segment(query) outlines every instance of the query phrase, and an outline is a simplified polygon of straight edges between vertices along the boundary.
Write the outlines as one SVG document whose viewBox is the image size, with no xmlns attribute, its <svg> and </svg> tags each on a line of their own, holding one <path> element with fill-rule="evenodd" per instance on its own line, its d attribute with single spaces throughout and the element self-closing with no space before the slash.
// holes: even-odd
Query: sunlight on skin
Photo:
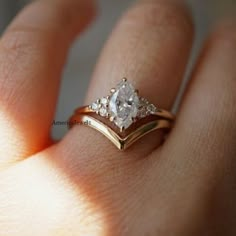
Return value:
<svg viewBox="0 0 236 236">
<path fill-rule="evenodd" d="M 16 153 L 15 149 L 20 147 L 21 151 L 21 153 L 27 152 L 26 149 L 26 145 L 24 145 L 26 142 L 21 128 L 17 124 L 12 116 L 8 115 L 4 110 L 2 105 L 1 107 L 0 112 L 0 124 L 1 122 L 0 131 L 0 147 L 1 145 L 0 154 L 0 170 L 9 166 L 13 164 L 14 160 L 18 159 L 18 157 L 9 160 L 9 156 L 12 156 L 11 157 Z M 22 137 L 17 140 L 16 144 L 16 139 L 12 139 L 11 137 Z"/>
<path fill-rule="evenodd" d="M 0 142 L 1 147 L 0 154 L 0 170 L 4 167 L 9 166 L 9 162 L 14 163 L 34 154 L 48 147 L 51 142 L 50 138 L 51 126 L 55 111 L 62 70 L 66 61 L 68 50 L 71 44 L 80 33 L 88 26 L 95 14 L 95 9 L 93 1 L 74 0 L 70 1 L 59 0 L 53 1 L 45 1 L 34 1 L 23 9 L 9 25 L 0 39 L 0 95 L 1 93 L 0 106 L 1 135 Z"/>
<path fill-rule="evenodd" d="M 1 145 L 0 154 L 0 170 L 7 168 L 25 158 L 26 158 L 33 153 L 37 153 L 38 151 L 42 150 L 42 147 L 47 147 L 52 142 L 49 138 L 49 135 L 45 132 L 42 134 L 39 129 L 38 135 L 35 139 L 35 132 L 37 132 L 34 127 L 34 122 L 40 122 L 40 117 L 35 117 L 33 122 L 25 122 L 25 117 L 21 115 L 21 118 L 15 116 L 21 111 L 14 111 L 14 115 L 4 110 L 4 105 L 0 103 L 0 125 L 1 123 L 0 130 L 0 147 Z M 39 139 L 43 140 L 42 142 L 38 142 Z M 26 124 L 23 126 L 21 126 L 22 123 Z"/>
<path fill-rule="evenodd" d="M 53 235 L 105 235 L 105 218 L 102 211 L 92 204 L 81 190 L 78 185 L 73 184 L 63 173 L 52 164 L 50 153 L 50 148 L 48 151 L 37 155 L 12 167 L 0 174 L 0 187 L 1 191 L 0 198 L 0 202 L 5 203 L 1 211 L 5 213 L 0 215 L 0 235 L 17 235 L 32 236 L 32 232 L 36 235 L 52 236 Z"/>
</svg>

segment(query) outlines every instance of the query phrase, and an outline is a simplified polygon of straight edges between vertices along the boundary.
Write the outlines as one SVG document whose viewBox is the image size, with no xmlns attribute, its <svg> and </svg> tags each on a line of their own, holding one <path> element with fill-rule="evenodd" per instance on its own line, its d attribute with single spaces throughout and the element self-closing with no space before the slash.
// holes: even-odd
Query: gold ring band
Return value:
<svg viewBox="0 0 236 236">
<path fill-rule="evenodd" d="M 151 114 L 154 116 L 156 116 L 160 118 L 166 119 L 172 121 L 175 119 L 175 116 L 171 113 L 163 109 L 157 109 L 156 111 Z M 81 107 L 75 110 L 75 114 L 80 114 L 87 113 L 85 114 L 93 113 L 97 113 L 89 106 L 85 106 Z"/>
<path fill-rule="evenodd" d="M 175 117 L 173 114 L 163 109 L 158 108 L 143 98 L 139 96 L 138 91 L 134 89 L 132 85 L 125 79 L 123 79 L 116 89 L 111 89 L 111 94 L 98 100 L 89 106 L 84 106 L 76 109 L 69 121 L 69 128 L 72 128 L 76 124 L 81 124 L 86 125 L 98 131 L 109 139 L 118 149 L 123 150 L 127 148 L 145 135 L 155 130 L 161 129 L 170 130 L 173 125 Z"/>
<path fill-rule="evenodd" d="M 102 122 L 95 118 L 89 115 L 91 113 L 81 113 L 77 112 L 76 114 L 72 116 L 69 122 L 70 126 L 70 128 L 77 124 L 83 124 L 88 126 L 98 131 L 109 139 L 118 149 L 123 150 L 127 149 L 129 147 L 138 140 L 147 134 L 151 132 L 159 129 L 163 129 L 168 130 L 172 127 L 172 123 L 170 120 L 160 119 L 156 119 L 146 123 L 136 129 L 128 134 L 127 136 L 123 137 L 122 137 L 111 128 Z"/>
</svg>

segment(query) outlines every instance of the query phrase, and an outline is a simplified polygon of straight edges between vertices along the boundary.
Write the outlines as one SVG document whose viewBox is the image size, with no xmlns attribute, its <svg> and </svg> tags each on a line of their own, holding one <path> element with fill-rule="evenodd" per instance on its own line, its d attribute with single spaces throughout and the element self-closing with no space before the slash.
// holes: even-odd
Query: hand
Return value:
<svg viewBox="0 0 236 236">
<path fill-rule="evenodd" d="M 175 125 L 165 143 L 160 146 L 161 133 L 155 132 L 145 137 L 124 152 L 118 150 L 104 137 L 94 130 L 84 126 L 76 126 L 59 142 L 54 145 L 49 136 L 58 94 L 59 79 L 69 46 L 77 34 L 83 30 L 95 14 L 95 8 L 92 1 L 72 0 L 58 0 L 46 1 L 40 0 L 31 4 L 18 15 L 2 37 L 0 43 L 0 134 L 0 236 L 58 236 L 62 235 L 75 236 L 109 235 L 113 236 L 176 235 L 186 236 L 203 235 L 236 235 L 236 171 L 236 105 L 236 25 L 233 21 L 221 23 L 210 36 L 197 65 L 180 107 Z M 189 57 L 193 35 L 193 27 L 190 15 L 184 4 L 172 0 L 143 0 L 134 5 L 125 15 L 115 29 L 102 54 L 95 72 L 86 100 L 86 104 L 103 95 L 124 76 L 135 83 L 145 97 L 162 108 L 170 110 L 176 97 Z"/>
</svg>

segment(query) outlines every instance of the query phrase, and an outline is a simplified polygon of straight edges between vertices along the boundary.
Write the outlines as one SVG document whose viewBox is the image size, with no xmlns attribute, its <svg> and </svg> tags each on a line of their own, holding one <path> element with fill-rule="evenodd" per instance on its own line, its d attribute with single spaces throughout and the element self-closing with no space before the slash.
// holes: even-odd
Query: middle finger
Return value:
<svg viewBox="0 0 236 236">
<path fill-rule="evenodd" d="M 140 91 L 140 95 L 161 108 L 170 109 L 175 99 L 185 68 L 191 47 L 192 41 L 192 23 L 188 12 L 186 6 L 178 1 L 146 0 L 142 0 L 133 6 L 124 16 L 114 31 L 102 54 L 93 78 L 86 101 L 90 104 L 97 99 L 107 94 L 111 88 L 115 86 L 120 81 L 122 77 L 126 77 Z M 86 149 L 86 155 L 94 155 L 95 153 L 99 156 L 113 156 L 117 151 L 115 147 L 105 138 L 99 133 L 86 127 L 81 126 L 72 130 L 63 142 L 64 145 L 69 145 L 74 154 Z M 138 156 L 148 154 L 159 144 L 160 136 L 156 132 L 147 136 L 129 149 L 126 154 L 131 153 Z M 89 149 L 85 148 L 89 143 L 97 145 L 90 145 Z M 77 140 L 80 139 L 80 142 L 74 142 L 71 140 Z"/>
</svg>

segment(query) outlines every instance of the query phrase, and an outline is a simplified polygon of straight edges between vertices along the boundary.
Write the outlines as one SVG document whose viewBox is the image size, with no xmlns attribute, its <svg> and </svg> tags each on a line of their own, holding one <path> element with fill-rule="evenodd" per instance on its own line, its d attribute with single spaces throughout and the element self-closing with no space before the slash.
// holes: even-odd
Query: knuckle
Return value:
<svg viewBox="0 0 236 236">
<path fill-rule="evenodd" d="M 47 41 L 43 40 L 39 35 L 38 30 L 34 29 L 30 29 L 26 27 L 22 26 L 18 28 L 10 29 L 2 39 L 0 43 L 0 70 L 1 80 L 0 91 L 2 95 L 2 99 L 4 99 L 8 101 L 12 99 L 14 100 L 14 92 L 27 85 L 29 80 L 25 80 L 26 77 L 30 77 L 34 73 L 35 65 L 43 70 L 41 61 L 42 57 L 42 50 L 47 50 L 50 54 L 50 46 Z M 21 85 L 16 89 L 15 85 Z"/>
<path fill-rule="evenodd" d="M 10 29 L 7 33 L 3 38 L 0 45 L 3 50 L 13 54 L 19 51 L 20 52 L 25 53 L 23 52 L 28 52 L 32 50 L 41 40 L 39 40 L 38 34 L 38 30 L 33 28 L 26 27 L 22 25 L 22 26 L 15 28 Z"/>
<path fill-rule="evenodd" d="M 167 30 L 176 31 L 175 30 L 188 33 L 192 33 L 193 26 L 191 17 L 187 8 L 184 4 L 177 3 L 172 1 L 156 0 L 143 0 L 138 2 L 131 10 L 127 12 L 126 17 L 124 17 L 124 21 L 133 25 L 134 24 L 145 27 L 158 27 L 158 29 L 163 29 Z"/>
<path fill-rule="evenodd" d="M 41 39 L 38 35 L 39 34 L 34 32 L 38 30 L 21 27 L 22 28 L 16 29 L 11 29 L 3 38 L 0 43 L 1 51 L 0 59 L 1 61 L 0 66 L 3 70 L 7 63 L 10 67 L 14 65 L 14 68 L 17 68 L 18 63 L 16 62 L 22 62 L 20 63 L 19 63 L 22 69 L 23 69 L 27 68 L 29 64 L 25 63 L 31 61 L 33 57 L 32 56 L 32 55 L 39 54 L 42 47 L 45 43 L 45 41 Z M 35 59 L 37 58 L 36 56 Z"/>
</svg>

